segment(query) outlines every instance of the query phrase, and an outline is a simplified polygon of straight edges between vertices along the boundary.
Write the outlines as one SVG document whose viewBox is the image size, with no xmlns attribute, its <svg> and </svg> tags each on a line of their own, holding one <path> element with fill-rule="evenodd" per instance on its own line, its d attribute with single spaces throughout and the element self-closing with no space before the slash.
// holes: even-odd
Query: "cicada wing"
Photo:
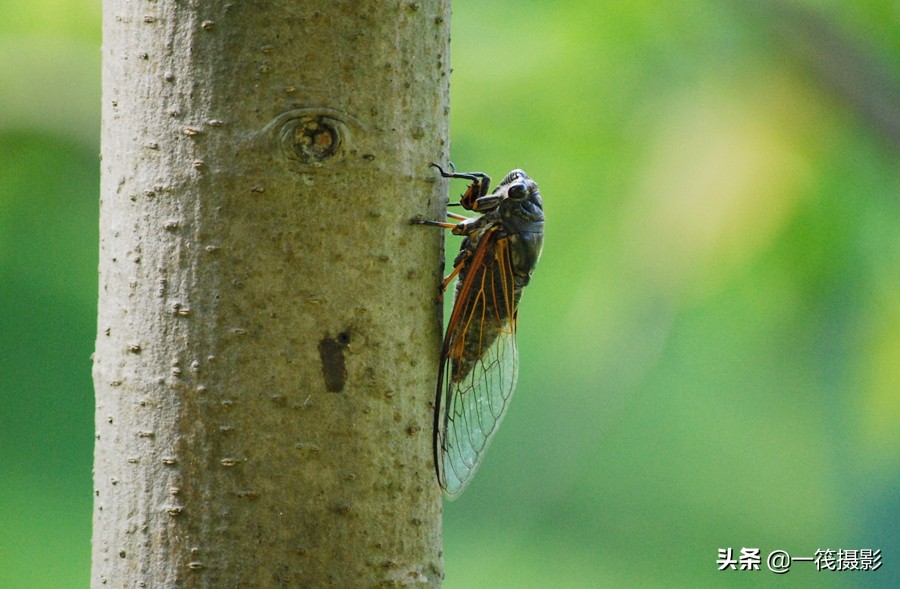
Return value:
<svg viewBox="0 0 900 589">
<path fill-rule="evenodd" d="M 435 420 L 435 454 L 439 483 L 450 498 L 458 496 L 473 477 L 509 406 L 509 402 L 516 385 L 518 370 L 518 352 L 516 342 L 516 306 L 519 298 L 515 290 L 507 242 L 492 235 L 486 238 L 474 255 L 457 292 L 454 308 L 445 338 L 437 392 Z"/>
<path fill-rule="evenodd" d="M 439 448 L 439 480 L 447 495 L 453 498 L 462 492 L 473 477 L 481 462 L 491 441 L 507 411 L 511 396 L 515 389 L 518 370 L 518 354 L 512 321 L 503 330 L 461 382 L 454 382 L 448 378 L 445 383 L 444 399 L 447 404 L 442 425 L 438 430 Z"/>
</svg>

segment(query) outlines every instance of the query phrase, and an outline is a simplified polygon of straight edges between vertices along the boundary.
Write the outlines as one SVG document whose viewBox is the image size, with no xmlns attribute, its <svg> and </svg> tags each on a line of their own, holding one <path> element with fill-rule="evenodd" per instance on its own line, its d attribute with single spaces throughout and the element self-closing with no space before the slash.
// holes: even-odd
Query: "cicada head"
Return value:
<svg viewBox="0 0 900 589">
<path fill-rule="evenodd" d="M 502 193 L 503 197 L 499 204 L 499 216 L 507 232 L 511 234 L 516 234 L 524 232 L 533 232 L 542 233 L 544 218 L 542 199 L 536 183 L 521 170 L 514 170 L 507 175 L 494 194 Z"/>
</svg>

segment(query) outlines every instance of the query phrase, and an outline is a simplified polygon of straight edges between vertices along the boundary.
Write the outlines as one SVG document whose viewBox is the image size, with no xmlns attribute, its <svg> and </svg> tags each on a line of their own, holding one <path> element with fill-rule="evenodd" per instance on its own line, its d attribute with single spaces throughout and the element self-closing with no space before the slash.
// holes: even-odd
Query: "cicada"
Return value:
<svg viewBox="0 0 900 589">
<path fill-rule="evenodd" d="M 441 293 L 456 279 L 453 307 L 443 339 L 434 409 L 433 450 L 438 483 L 450 499 L 460 495 L 474 475 L 507 410 L 516 385 L 518 372 L 518 351 L 516 341 L 517 313 L 523 289 L 529 282 L 542 252 L 544 219 L 541 196 L 536 183 L 522 170 L 516 169 L 508 173 L 493 192 L 489 192 L 491 179 L 484 173 L 457 173 L 451 163 L 449 173 L 437 164 L 432 164 L 444 178 L 463 179 L 471 181 L 458 203 L 449 203 L 482 215 L 474 218 L 448 213 L 458 224 L 417 219 L 416 223 L 444 228 L 464 237 L 450 273 L 443 281 Z"/>
</svg>

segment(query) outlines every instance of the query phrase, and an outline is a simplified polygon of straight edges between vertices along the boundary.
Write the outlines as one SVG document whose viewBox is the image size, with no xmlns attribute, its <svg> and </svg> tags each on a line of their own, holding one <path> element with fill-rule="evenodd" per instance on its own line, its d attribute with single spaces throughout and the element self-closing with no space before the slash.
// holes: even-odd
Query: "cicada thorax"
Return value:
<svg viewBox="0 0 900 589">
<path fill-rule="evenodd" d="M 455 383 L 461 382 L 468 377 L 477 363 L 490 361 L 484 354 L 502 333 L 509 334 L 515 330 L 515 314 L 522 292 L 521 286 L 517 285 L 508 237 L 496 232 L 490 232 L 482 238 L 491 241 L 483 244 L 472 255 L 471 263 L 465 265 L 459 275 L 456 289 L 453 315 L 450 322 L 447 356 L 451 363 L 450 380 Z M 489 370 L 491 366 L 482 366 L 483 371 Z M 466 252 L 465 244 L 461 251 Z"/>
</svg>

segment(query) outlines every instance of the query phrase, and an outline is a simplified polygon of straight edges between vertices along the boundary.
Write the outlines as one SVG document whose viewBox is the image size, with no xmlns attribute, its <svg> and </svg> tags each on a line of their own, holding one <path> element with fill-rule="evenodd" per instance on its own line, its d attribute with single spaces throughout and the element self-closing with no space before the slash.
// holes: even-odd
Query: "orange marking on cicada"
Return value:
<svg viewBox="0 0 900 589">
<path fill-rule="evenodd" d="M 445 291 L 454 278 L 458 275 L 467 264 L 465 260 L 460 262 L 443 281 L 441 289 L 443 293 Z"/>
<path fill-rule="evenodd" d="M 503 254 L 508 250 L 505 246 L 508 241 L 504 239 L 497 242 L 497 258 L 502 265 L 507 263 L 507 257 Z M 498 310 L 501 309 L 497 295 L 495 282 L 491 281 L 491 289 L 493 308 Z M 502 280 L 501 286 L 503 290 L 503 296 L 508 292 L 508 289 L 506 273 L 501 268 L 500 276 L 501 282 Z M 507 299 L 504 303 L 507 312 L 510 308 Z M 502 323 L 502 318 L 498 313 L 498 323 Z"/>
<path fill-rule="evenodd" d="M 515 311 L 515 296 L 514 285 L 509 283 L 509 278 L 513 275 L 512 268 L 512 261 L 508 239 L 504 239 L 502 242 L 501 252 L 504 258 L 502 258 L 504 267 L 501 273 L 503 291 L 507 296 L 505 309 L 508 314 L 513 314 Z"/>
<path fill-rule="evenodd" d="M 465 262 L 467 272 L 456 294 L 455 304 L 445 334 L 442 357 L 457 362 L 462 362 L 465 358 L 470 331 L 474 322 L 483 325 L 486 299 L 485 294 L 485 283 L 488 272 L 484 270 L 492 263 L 489 256 L 497 240 L 496 235 L 500 228 L 492 228 L 485 234 L 476 251 L 469 256 Z M 452 370 L 448 376 L 451 382 L 458 382 L 460 375 Z M 482 314 L 481 318 L 475 316 L 479 306 Z M 482 341 L 478 340 L 478 350 L 483 349 Z M 485 331 L 481 329 L 478 332 L 480 339 Z"/>
<path fill-rule="evenodd" d="M 477 272 L 470 271 L 466 276 L 461 286 L 457 295 L 458 304 L 454 306 L 448 326 L 448 334 L 453 333 L 453 327 L 459 322 L 459 315 L 462 311 L 462 306 L 459 302 L 468 300 L 469 296 L 469 292 L 475 279 Z M 495 236 L 499 228 L 494 227 L 489 230 L 482 240 L 478 248 L 472 256 L 468 263 L 471 268 L 480 268 L 484 263 L 487 251 L 495 239 Z M 458 268 L 454 270 L 456 274 L 460 273 Z M 465 263 L 463 262 L 460 267 Z"/>
</svg>

